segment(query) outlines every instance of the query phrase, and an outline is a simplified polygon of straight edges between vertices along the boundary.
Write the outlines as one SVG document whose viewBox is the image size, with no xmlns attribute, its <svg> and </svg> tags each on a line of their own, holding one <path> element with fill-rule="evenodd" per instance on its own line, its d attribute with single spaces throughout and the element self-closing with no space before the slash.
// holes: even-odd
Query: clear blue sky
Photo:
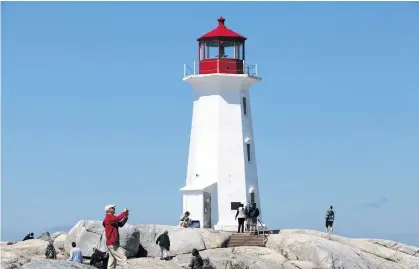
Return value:
<svg viewBox="0 0 419 269">
<path fill-rule="evenodd" d="M 324 215 L 329 203 L 336 208 L 336 231 L 347 236 L 381 237 L 419 245 L 419 31 L 419 4 L 406 2 L 402 3 L 278 3 L 160 3 L 87 3 L 80 2 L 42 3 L 6 2 L 2 7 L 2 240 L 20 239 L 29 231 L 39 232 L 73 226 L 79 219 L 102 219 L 104 205 L 112 203 L 132 209 L 130 223 L 176 224 L 181 211 L 180 189 L 185 182 L 193 97 L 191 86 L 182 81 L 184 63 L 192 63 L 197 57 L 197 37 L 215 27 L 219 16 L 224 15 L 228 27 L 248 37 L 247 61 L 258 64 L 263 81 L 252 89 L 251 100 L 264 221 L 272 228 L 304 228 L 324 230 Z"/>
</svg>

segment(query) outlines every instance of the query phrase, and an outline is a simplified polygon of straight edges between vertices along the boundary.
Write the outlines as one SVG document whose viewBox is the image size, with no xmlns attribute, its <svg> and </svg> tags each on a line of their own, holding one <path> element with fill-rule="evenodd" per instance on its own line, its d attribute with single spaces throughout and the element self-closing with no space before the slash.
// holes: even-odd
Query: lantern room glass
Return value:
<svg viewBox="0 0 419 269">
<path fill-rule="evenodd" d="M 199 44 L 199 59 L 200 61 L 208 59 L 215 59 L 224 58 L 229 59 L 244 60 L 244 42 L 240 41 L 232 41 L 214 40 L 212 41 L 201 41 Z"/>
</svg>

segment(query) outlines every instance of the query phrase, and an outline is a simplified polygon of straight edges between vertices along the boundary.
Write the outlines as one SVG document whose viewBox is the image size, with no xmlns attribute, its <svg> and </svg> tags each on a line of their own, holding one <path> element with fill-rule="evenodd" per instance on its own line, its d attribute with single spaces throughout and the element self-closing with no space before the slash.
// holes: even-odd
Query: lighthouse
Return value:
<svg viewBox="0 0 419 269">
<path fill-rule="evenodd" d="M 183 80 L 191 84 L 194 95 L 193 110 L 186 180 L 186 184 L 181 190 L 183 201 L 183 212 L 189 211 L 191 219 L 199 221 L 201 228 L 212 228 L 216 230 L 237 231 L 238 224 L 235 219 L 236 211 L 241 203 L 255 202 L 262 214 L 259 192 L 255 151 L 255 143 L 253 135 L 252 118 L 249 93 L 251 86 L 261 80 L 257 73 L 257 66 L 248 64 L 245 60 L 245 46 L 246 38 L 226 27 L 224 18 L 220 17 L 216 28 L 198 38 L 198 63 L 191 68 L 185 65 Z"/>
</svg>

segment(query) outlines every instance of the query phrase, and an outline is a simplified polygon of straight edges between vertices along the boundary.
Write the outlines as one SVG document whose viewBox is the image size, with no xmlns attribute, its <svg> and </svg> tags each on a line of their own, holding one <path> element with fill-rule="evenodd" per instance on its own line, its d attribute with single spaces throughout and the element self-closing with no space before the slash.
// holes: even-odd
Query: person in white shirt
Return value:
<svg viewBox="0 0 419 269">
<path fill-rule="evenodd" d="M 242 204 L 241 203 L 238 209 L 236 214 L 235 219 L 238 220 L 238 232 L 239 234 L 241 229 L 241 233 L 244 233 L 244 222 L 246 217 L 245 212 L 244 205 Z"/>
<path fill-rule="evenodd" d="M 76 243 L 74 242 L 72 242 L 72 246 L 73 248 L 71 249 L 70 256 L 68 260 L 71 261 L 73 261 L 79 263 L 83 263 L 83 257 L 82 252 L 80 248 L 76 247 Z"/>
</svg>

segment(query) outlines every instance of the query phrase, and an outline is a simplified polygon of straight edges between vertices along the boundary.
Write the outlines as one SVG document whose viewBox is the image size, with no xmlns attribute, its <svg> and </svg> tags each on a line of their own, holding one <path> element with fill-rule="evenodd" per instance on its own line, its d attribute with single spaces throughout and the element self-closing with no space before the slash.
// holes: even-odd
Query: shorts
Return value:
<svg viewBox="0 0 419 269">
<path fill-rule="evenodd" d="M 333 227 L 333 221 L 326 221 L 326 226 L 325 224 L 326 228 L 329 227 Z"/>
</svg>

